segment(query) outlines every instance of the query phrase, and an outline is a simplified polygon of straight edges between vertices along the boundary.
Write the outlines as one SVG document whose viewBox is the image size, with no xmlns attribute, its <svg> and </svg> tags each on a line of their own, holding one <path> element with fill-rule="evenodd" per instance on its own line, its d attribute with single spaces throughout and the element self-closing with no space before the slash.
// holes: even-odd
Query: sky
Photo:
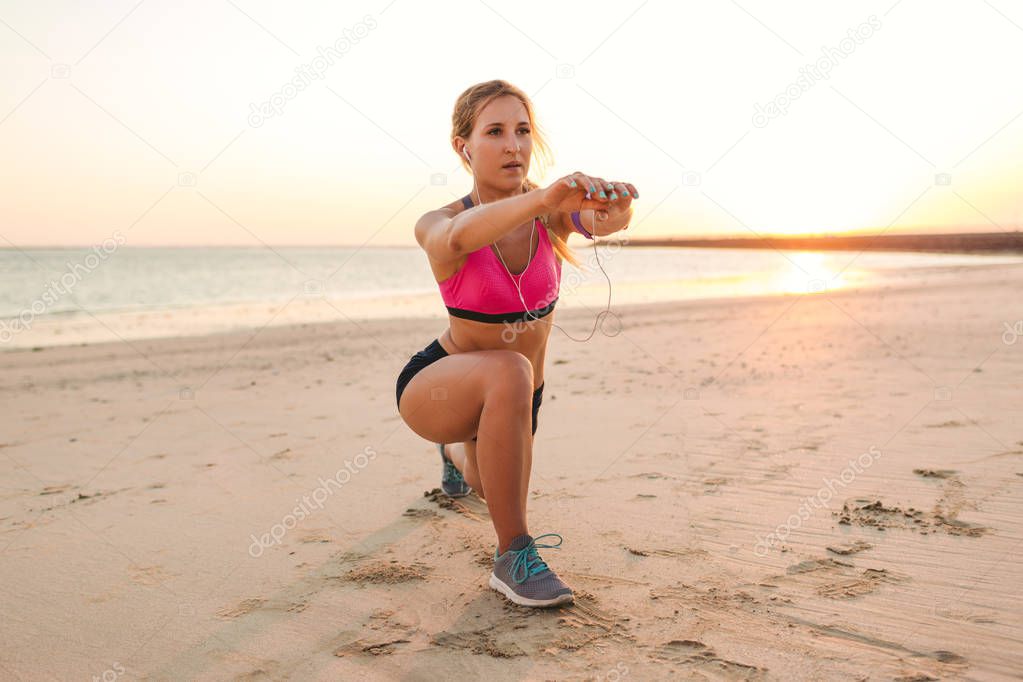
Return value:
<svg viewBox="0 0 1023 682">
<path fill-rule="evenodd" d="M 506 79 L 529 93 L 553 151 L 556 165 L 529 175 L 543 186 L 574 170 L 637 186 L 630 237 L 1020 230 L 1023 135 L 1023 5 L 1006 0 L 893 0 L 856 2 L 526 2 L 268 2 L 252 0 L 132 1 L 120 2 L 1 2 L 0 11 L 0 247 L 94 245 L 119 233 L 128 245 L 310 245 L 413 246 L 416 218 L 467 193 L 472 185 L 449 143 L 451 109 L 458 94 L 471 84 L 495 78 Z"/>
</svg>

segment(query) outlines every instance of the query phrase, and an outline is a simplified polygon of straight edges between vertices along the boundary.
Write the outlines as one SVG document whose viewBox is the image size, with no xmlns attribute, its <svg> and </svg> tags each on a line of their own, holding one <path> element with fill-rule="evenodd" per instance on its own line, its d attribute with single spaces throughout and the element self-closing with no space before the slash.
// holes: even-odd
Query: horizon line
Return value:
<svg viewBox="0 0 1023 682">
<path fill-rule="evenodd" d="M 750 234 L 745 233 L 689 235 L 680 234 L 648 236 L 629 240 L 634 242 L 679 240 L 690 241 L 720 241 L 810 239 L 865 237 L 908 236 L 922 238 L 933 236 L 952 236 L 1009 235 L 1022 233 L 1023 226 L 1017 225 L 1015 230 L 985 231 L 915 232 L 888 232 L 850 231 L 830 233 L 825 232 L 784 234 L 765 232 Z M 418 244 L 350 244 L 320 242 L 312 243 L 234 244 L 229 243 L 207 244 L 192 243 L 176 244 L 152 244 L 122 245 L 118 248 L 141 249 L 186 249 L 203 248 L 226 249 L 307 248 L 360 248 L 364 247 L 394 249 L 421 248 Z M 78 243 L 74 244 L 50 244 L 0 245 L 0 251 L 92 248 L 100 245 L 95 243 Z"/>
</svg>

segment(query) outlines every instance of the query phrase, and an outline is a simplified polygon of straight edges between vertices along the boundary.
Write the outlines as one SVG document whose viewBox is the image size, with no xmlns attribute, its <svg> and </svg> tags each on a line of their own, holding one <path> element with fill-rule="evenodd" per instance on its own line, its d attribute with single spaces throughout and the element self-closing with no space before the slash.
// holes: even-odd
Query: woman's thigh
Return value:
<svg viewBox="0 0 1023 682">
<path fill-rule="evenodd" d="M 438 443 L 450 443 L 468 440 L 477 433 L 479 422 L 485 399 L 489 396 L 499 399 L 508 399 L 509 404 L 528 404 L 528 397 L 532 391 L 532 367 L 528 359 L 518 352 L 505 350 L 483 350 L 447 355 L 433 362 L 416 373 L 404 388 L 399 403 L 399 413 L 410 428 L 424 439 Z"/>
</svg>

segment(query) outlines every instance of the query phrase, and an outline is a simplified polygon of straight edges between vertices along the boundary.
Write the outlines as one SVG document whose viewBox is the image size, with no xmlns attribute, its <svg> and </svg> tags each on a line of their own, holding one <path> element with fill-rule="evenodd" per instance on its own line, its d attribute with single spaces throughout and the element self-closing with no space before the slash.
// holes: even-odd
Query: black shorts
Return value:
<svg viewBox="0 0 1023 682">
<path fill-rule="evenodd" d="M 428 346 L 412 355 L 410 359 L 398 376 L 396 384 L 396 401 L 400 407 L 400 398 L 406 386 L 419 371 L 448 354 L 436 338 Z M 541 404 L 545 381 L 534 391 L 532 398 L 532 433 L 536 434 L 538 413 Z M 475 436 L 471 440 L 478 440 Z"/>
</svg>

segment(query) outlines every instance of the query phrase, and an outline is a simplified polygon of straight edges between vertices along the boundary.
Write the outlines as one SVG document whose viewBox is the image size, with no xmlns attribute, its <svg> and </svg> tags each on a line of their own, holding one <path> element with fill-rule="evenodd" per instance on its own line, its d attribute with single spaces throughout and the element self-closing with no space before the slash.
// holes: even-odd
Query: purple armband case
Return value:
<svg viewBox="0 0 1023 682">
<path fill-rule="evenodd" d="M 577 230 L 587 238 L 592 240 L 594 238 L 592 234 L 584 228 L 579 219 L 580 213 L 577 211 L 571 213 L 572 222 Z"/>
</svg>

